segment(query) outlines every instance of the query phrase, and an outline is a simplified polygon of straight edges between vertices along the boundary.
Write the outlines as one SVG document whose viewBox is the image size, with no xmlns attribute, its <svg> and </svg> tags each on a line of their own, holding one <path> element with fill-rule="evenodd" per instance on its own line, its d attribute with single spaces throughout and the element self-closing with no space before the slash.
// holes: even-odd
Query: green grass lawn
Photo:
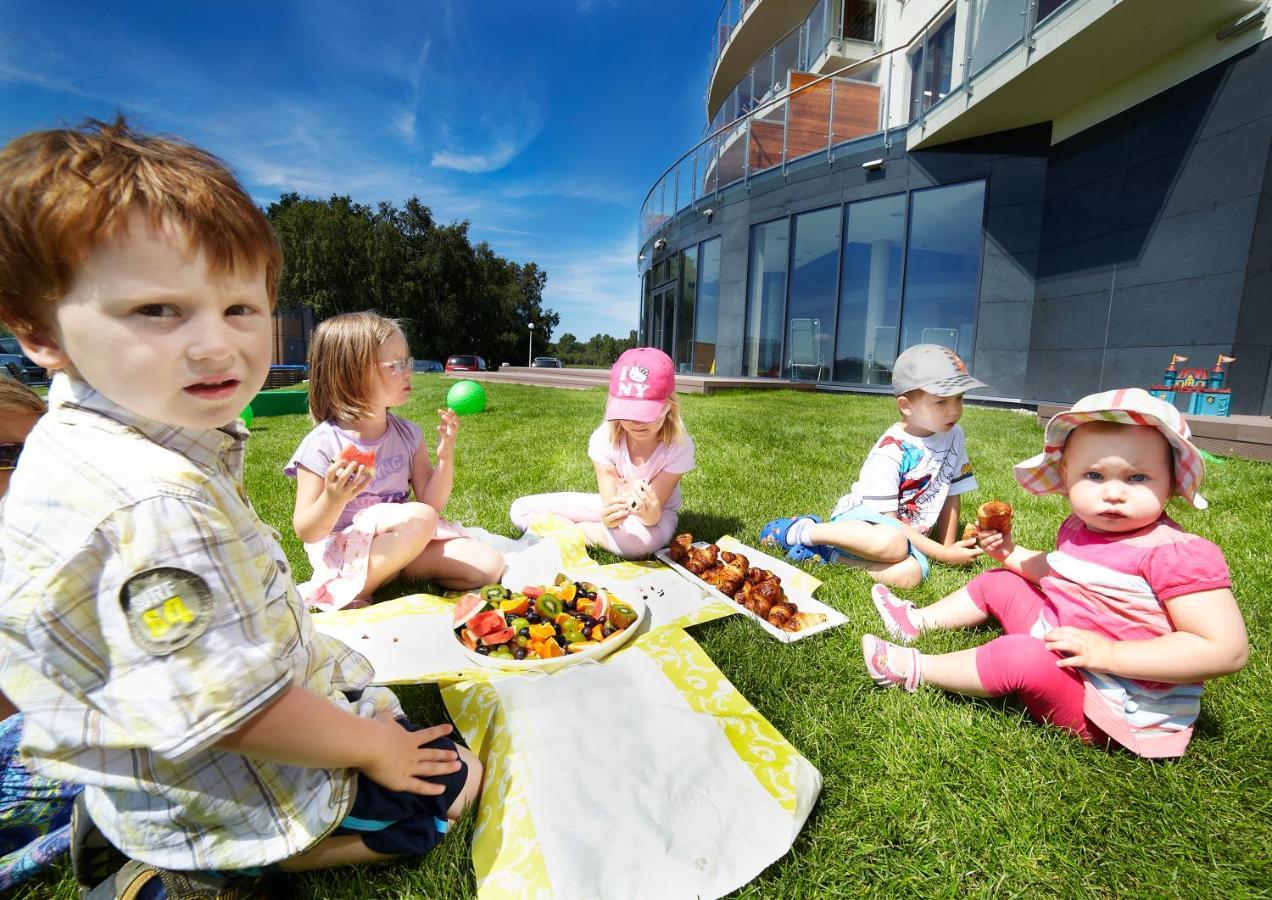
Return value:
<svg viewBox="0 0 1272 900">
<path fill-rule="evenodd" d="M 852 895 L 1268 896 L 1272 891 L 1272 701 L 1266 645 L 1272 629 L 1269 516 L 1272 505 L 1272 466 L 1234 459 L 1212 466 L 1204 489 L 1212 508 L 1198 513 L 1174 501 L 1170 511 L 1184 527 L 1217 542 L 1225 551 L 1251 637 L 1251 661 L 1245 670 L 1208 686 L 1195 737 L 1184 759 L 1160 764 L 1085 747 L 1058 731 L 1033 725 L 1016 703 L 961 699 L 926 687 L 914 696 L 875 690 L 860 661 L 859 636 L 880 630 L 865 574 L 843 567 L 808 568 L 825 581 L 817 596 L 850 616 L 848 625 L 791 645 L 779 644 L 741 615 L 697 627 L 691 632 L 740 691 L 823 773 L 824 792 L 792 850 L 737 895 L 773 897 Z M 812 511 L 824 515 L 853 481 L 867 449 L 896 415 L 892 399 L 789 392 L 742 392 L 682 399 L 686 423 L 697 444 L 698 469 L 685 477 L 681 528 L 710 541 L 729 533 L 754 546 L 760 525 L 776 515 Z M 513 536 L 506 512 L 516 496 L 552 490 L 595 490 L 585 440 L 600 420 L 605 393 L 489 384 L 487 412 L 463 420 L 458 442 L 456 484 L 446 517 Z M 1041 431 L 1032 415 L 970 407 L 962 419 L 981 490 L 965 498 L 965 510 L 994 497 L 1016 506 L 1016 539 L 1026 547 L 1049 548 L 1067 508 L 1060 497 L 1030 498 L 1013 480 L 1010 465 L 1041 450 Z M 300 896 L 470 898 L 476 887 L 468 855 L 471 819 L 422 862 L 326 873 L 297 879 Z M 248 455 L 247 488 L 261 515 L 283 532 L 285 548 L 299 572 L 309 572 L 300 545 L 290 530 L 293 486 L 279 471 L 310 425 L 303 416 L 257 418 Z M 412 402 L 398 411 L 432 430 L 452 379 L 420 374 Z M 985 564 L 966 570 L 934 565 L 931 579 L 909 595 L 923 605 L 966 583 Z M 408 713 L 420 721 L 446 717 L 435 687 L 401 690 Z M 955 650 L 984 643 L 995 631 L 925 635 L 919 646 L 926 651 Z M 35 883 L 28 896 L 72 898 L 73 885 L 65 868 Z M 378 593 L 383 600 L 424 587 L 397 583 Z"/>
</svg>

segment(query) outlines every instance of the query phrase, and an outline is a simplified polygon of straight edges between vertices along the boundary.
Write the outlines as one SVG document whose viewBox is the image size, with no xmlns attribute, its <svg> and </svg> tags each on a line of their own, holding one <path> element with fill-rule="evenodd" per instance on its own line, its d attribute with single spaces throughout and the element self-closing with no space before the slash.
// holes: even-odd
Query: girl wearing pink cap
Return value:
<svg viewBox="0 0 1272 900">
<path fill-rule="evenodd" d="M 637 348 L 624 352 L 611 370 L 605 419 L 589 438 L 588 453 L 596 472 L 598 493 L 562 492 L 521 497 L 512 504 L 509 517 L 524 532 L 536 516 L 551 513 L 580 524 L 589 543 L 626 558 L 643 557 L 668 544 L 675 532 L 681 503 L 680 478 L 694 468 L 694 443 L 683 427 L 675 392 L 674 365 L 670 357 L 656 348 Z"/>
<path fill-rule="evenodd" d="M 1245 624 L 1233 596 L 1228 568 L 1219 547 L 1182 529 L 1163 512 L 1168 500 L 1177 492 L 1199 510 L 1207 505 L 1197 490 L 1205 472 L 1201 454 L 1190 441 L 1189 427 L 1174 407 L 1136 388 L 1087 396 L 1047 425 L 1044 452 L 1016 466 L 1016 478 L 1030 493 L 1065 493 L 1072 512 L 1060 528 L 1054 552 L 1032 551 L 1014 544 L 1010 533 L 982 532 L 978 542 L 1004 569 L 979 575 L 966 587 L 921 610 L 897 598 L 878 584 L 871 594 L 894 644 L 865 634 L 862 649 L 868 671 L 878 685 L 915 691 L 922 681 L 969 696 L 990 697 L 1018 694 L 1033 718 L 1068 729 L 1087 742 L 1116 743 L 1145 758 L 1182 756 L 1192 734 L 1204 681 L 1240 670 L 1248 658 Z M 978 648 L 940 655 L 922 654 L 907 645 L 924 631 L 978 626 L 992 619 L 1001 624 L 1004 635 Z"/>
</svg>

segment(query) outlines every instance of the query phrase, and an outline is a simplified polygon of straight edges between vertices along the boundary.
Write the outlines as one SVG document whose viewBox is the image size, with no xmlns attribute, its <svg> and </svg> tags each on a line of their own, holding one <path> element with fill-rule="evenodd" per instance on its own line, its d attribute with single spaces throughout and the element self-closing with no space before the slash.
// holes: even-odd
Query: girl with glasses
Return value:
<svg viewBox="0 0 1272 900">
<path fill-rule="evenodd" d="M 313 335 L 309 357 L 310 415 L 317 424 L 298 447 L 283 472 L 298 482 L 293 524 L 313 566 L 315 575 L 299 589 L 310 605 L 331 610 L 367 604 L 377 588 L 401 575 L 434 582 L 447 589 L 467 589 L 498 581 L 504 570 L 503 556 L 493 548 L 467 537 L 463 530 L 441 518 L 453 485 L 454 444 L 460 420 L 451 410 L 439 410 L 435 463 L 418 425 L 389 411 L 410 400 L 412 363 L 405 336 L 397 322 L 370 312 L 341 314 L 323 322 Z"/>
</svg>

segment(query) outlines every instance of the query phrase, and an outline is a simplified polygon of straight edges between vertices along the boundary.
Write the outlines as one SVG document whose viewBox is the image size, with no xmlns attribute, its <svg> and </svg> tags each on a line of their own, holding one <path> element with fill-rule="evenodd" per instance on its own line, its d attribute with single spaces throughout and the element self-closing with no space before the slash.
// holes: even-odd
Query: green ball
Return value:
<svg viewBox="0 0 1272 900">
<path fill-rule="evenodd" d="M 483 411 L 487 400 L 485 392 L 481 384 L 471 380 L 465 380 L 457 383 L 450 388 L 447 395 L 447 404 L 450 409 L 461 415 L 475 414 Z"/>
<path fill-rule="evenodd" d="M 254 414 L 250 404 L 244 408 L 240 415 L 246 427 L 250 428 L 254 417 Z"/>
</svg>

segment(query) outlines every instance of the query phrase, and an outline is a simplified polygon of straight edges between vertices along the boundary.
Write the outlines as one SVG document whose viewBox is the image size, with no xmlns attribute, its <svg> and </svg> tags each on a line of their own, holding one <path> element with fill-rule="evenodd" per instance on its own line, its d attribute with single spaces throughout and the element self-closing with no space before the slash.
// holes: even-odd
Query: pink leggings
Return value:
<svg viewBox="0 0 1272 900">
<path fill-rule="evenodd" d="M 1048 650 L 1043 642 L 1029 633 L 1038 620 L 1044 597 L 1035 585 L 1013 572 L 1000 569 L 981 574 L 970 582 L 967 589 L 978 609 L 1000 622 L 1005 634 L 977 649 L 975 658 L 979 679 L 991 696 L 1018 695 L 1033 719 L 1068 729 L 1088 743 L 1106 740 L 1104 733 L 1085 716 L 1083 709 L 1085 693 L 1083 680 L 1075 669 L 1057 667 L 1060 654 Z"/>
<path fill-rule="evenodd" d="M 624 558 L 634 558 L 646 556 L 669 544 L 678 523 L 678 512 L 664 511 L 659 521 L 652 527 L 642 523 L 634 515 L 626 517 L 616 528 L 605 528 L 601 523 L 601 498 L 599 493 L 560 492 L 522 497 L 513 502 L 510 511 L 510 517 L 514 525 L 523 531 L 529 527 L 532 517 L 540 513 L 550 512 L 582 525 L 589 544 L 598 545 Z"/>
</svg>

